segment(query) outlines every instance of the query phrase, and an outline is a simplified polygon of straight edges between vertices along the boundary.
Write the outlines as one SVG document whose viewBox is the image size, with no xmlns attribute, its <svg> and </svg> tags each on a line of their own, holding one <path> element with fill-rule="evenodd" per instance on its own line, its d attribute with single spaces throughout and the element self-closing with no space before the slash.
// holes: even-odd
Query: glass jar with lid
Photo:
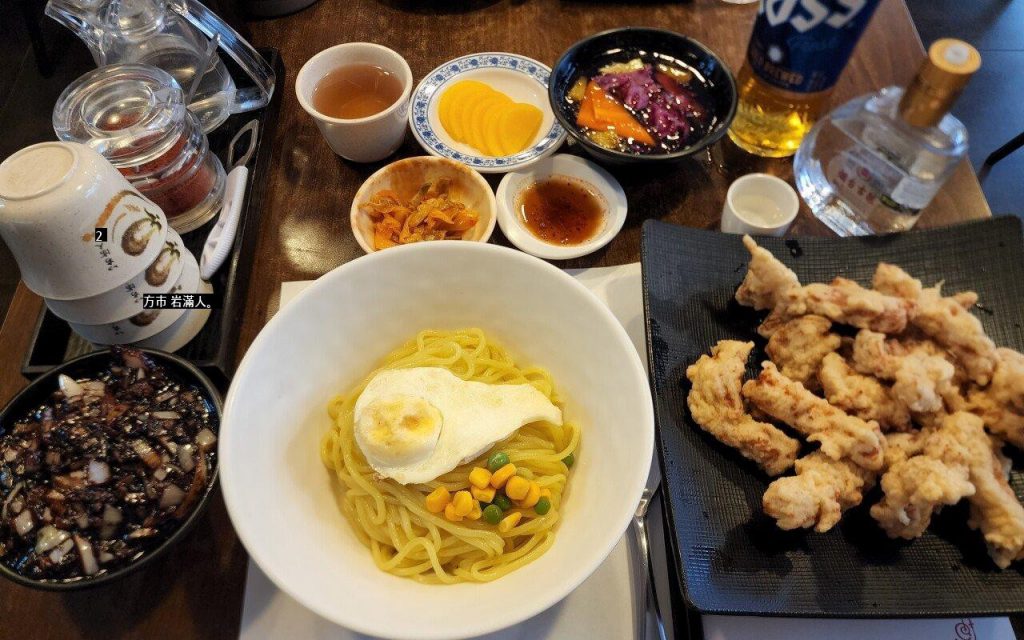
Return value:
<svg viewBox="0 0 1024 640">
<path fill-rule="evenodd" d="M 137 64 L 116 64 L 97 69 L 82 76 L 67 87 L 58 99 L 53 114 L 53 126 L 58 138 L 82 143 L 96 150 L 115 166 L 139 192 L 163 210 L 170 225 L 181 234 L 196 229 L 215 215 L 220 207 L 224 195 L 225 171 L 219 159 L 210 151 L 208 140 L 195 116 L 187 109 L 182 90 L 170 74 L 153 66 Z"/>
</svg>

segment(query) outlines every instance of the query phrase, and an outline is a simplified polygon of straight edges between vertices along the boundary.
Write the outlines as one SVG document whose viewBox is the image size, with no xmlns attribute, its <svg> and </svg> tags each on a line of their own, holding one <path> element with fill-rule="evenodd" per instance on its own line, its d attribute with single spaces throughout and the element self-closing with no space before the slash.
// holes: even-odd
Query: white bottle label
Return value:
<svg viewBox="0 0 1024 640">
<path fill-rule="evenodd" d="M 855 210 L 865 214 L 880 204 L 902 215 L 915 215 L 931 201 L 940 186 L 937 182 L 923 183 L 910 178 L 867 150 L 855 147 L 846 150 L 834 157 L 826 168 L 826 174 L 837 195 Z"/>
</svg>

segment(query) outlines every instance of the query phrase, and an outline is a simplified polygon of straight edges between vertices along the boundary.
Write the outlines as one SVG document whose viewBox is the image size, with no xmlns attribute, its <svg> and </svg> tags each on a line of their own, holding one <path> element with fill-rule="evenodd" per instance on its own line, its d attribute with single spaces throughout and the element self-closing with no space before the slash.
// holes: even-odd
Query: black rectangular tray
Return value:
<svg viewBox="0 0 1024 640">
<path fill-rule="evenodd" d="M 1024 562 L 1000 572 L 988 557 L 980 534 L 968 528 L 966 503 L 943 510 L 923 537 L 912 541 L 890 541 L 871 518 L 867 507 L 878 499 L 877 489 L 828 533 L 780 530 L 762 511 L 761 500 L 769 479 L 752 464 L 701 430 L 690 418 L 686 398 L 689 388 L 684 369 L 721 339 L 754 340 L 757 345 L 747 368 L 751 376 L 764 358 L 763 341 L 754 330 L 761 315 L 735 304 L 733 296 L 745 273 L 749 257 L 738 236 L 647 221 L 642 234 L 643 283 L 649 361 L 653 389 L 673 567 L 689 604 L 702 613 L 824 617 L 948 617 L 997 615 L 1024 612 Z M 976 290 L 984 308 L 977 312 L 988 334 L 1001 346 L 1024 349 L 1024 246 L 1019 219 L 1000 218 L 942 229 L 871 238 L 758 238 L 758 242 L 792 268 L 804 282 L 829 281 L 838 274 L 868 284 L 879 260 L 896 263 L 929 285 L 944 279 L 944 291 Z M 1024 458 L 1017 454 L 1011 483 L 1019 498 L 1024 496 Z"/>
<path fill-rule="evenodd" d="M 232 137 L 251 120 L 256 119 L 259 125 L 257 146 L 248 164 L 250 171 L 241 217 L 229 258 L 213 277 L 212 284 L 223 305 L 212 311 L 209 320 L 199 334 L 177 353 L 198 366 L 222 389 L 226 388 L 234 371 L 237 340 L 245 309 L 248 290 L 248 278 L 255 255 L 259 228 L 269 176 L 272 142 L 285 84 L 285 70 L 277 49 L 263 48 L 258 50 L 276 72 L 275 90 L 270 103 L 262 109 L 233 115 L 209 135 L 210 146 L 229 170 L 227 152 Z M 69 325 L 44 308 L 37 322 L 29 349 L 22 366 L 22 373 L 30 380 L 68 359 L 95 350 L 90 343 L 71 331 Z M 210 230 L 216 222 L 216 217 L 200 228 L 182 235 L 184 244 L 198 259 Z"/>
</svg>

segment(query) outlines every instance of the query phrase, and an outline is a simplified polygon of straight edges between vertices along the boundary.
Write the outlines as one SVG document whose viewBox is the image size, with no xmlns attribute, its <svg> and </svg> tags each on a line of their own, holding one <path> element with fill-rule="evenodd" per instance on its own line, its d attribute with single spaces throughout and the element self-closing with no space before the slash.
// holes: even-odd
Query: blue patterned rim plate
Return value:
<svg viewBox="0 0 1024 640">
<path fill-rule="evenodd" d="M 556 151 L 568 135 L 556 120 L 549 104 L 547 86 L 551 69 L 537 61 L 517 54 L 491 52 L 463 56 L 442 64 L 426 75 L 414 91 L 409 116 L 410 127 L 419 143 L 429 154 L 458 161 L 482 173 L 501 173 L 522 168 Z M 437 102 L 444 89 L 455 82 L 469 79 L 484 82 L 518 102 L 533 104 L 542 110 L 544 116 L 535 144 L 515 156 L 498 157 L 484 156 L 470 146 L 454 141 L 444 130 L 437 115 Z"/>
</svg>

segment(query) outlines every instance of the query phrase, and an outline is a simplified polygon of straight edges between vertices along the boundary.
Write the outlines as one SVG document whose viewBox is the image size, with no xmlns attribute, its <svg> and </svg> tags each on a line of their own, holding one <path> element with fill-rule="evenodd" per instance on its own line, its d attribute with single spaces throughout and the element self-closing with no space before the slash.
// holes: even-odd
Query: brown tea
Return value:
<svg viewBox="0 0 1024 640">
<path fill-rule="evenodd" d="M 342 119 L 354 119 L 372 116 L 386 109 L 396 102 L 403 92 L 400 80 L 386 69 L 370 64 L 362 63 L 343 66 L 329 72 L 316 84 L 312 97 L 313 107 L 319 112 L 330 117 Z"/>
</svg>

